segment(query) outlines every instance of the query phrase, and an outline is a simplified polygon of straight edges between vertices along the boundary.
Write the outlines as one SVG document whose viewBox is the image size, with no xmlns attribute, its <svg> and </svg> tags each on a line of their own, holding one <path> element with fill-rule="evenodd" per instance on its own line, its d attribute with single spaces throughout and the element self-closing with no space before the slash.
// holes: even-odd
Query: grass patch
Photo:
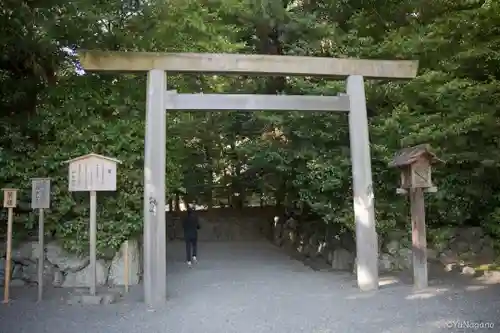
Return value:
<svg viewBox="0 0 500 333">
<path fill-rule="evenodd" d="M 492 264 L 482 264 L 472 268 L 474 268 L 476 272 L 495 271 L 500 271 L 500 264 L 494 263 L 490 263 Z"/>
</svg>

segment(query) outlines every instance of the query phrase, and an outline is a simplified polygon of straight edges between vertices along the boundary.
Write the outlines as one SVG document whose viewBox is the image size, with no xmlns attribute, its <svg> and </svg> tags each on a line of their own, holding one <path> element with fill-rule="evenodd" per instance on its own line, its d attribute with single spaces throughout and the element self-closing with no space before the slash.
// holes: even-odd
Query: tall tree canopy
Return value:
<svg viewBox="0 0 500 333">
<path fill-rule="evenodd" d="M 493 235 L 500 236 L 500 174 L 499 123 L 500 85 L 500 2 L 489 0 L 409 0 L 249 1 L 223 0 L 201 1 L 178 0 L 76 1 L 49 0 L 27 1 L 0 0 L 0 41 L 3 45 L 0 66 L 0 181 L 3 185 L 21 188 L 20 198 L 27 202 L 30 194 L 30 177 L 47 177 L 53 178 L 53 207 L 48 215 L 48 229 L 63 240 L 68 248 L 79 252 L 85 248 L 87 234 L 85 197 L 68 193 L 64 160 L 92 151 L 121 159 L 118 191 L 102 198 L 99 208 L 99 248 L 114 247 L 141 230 L 145 88 L 145 75 L 83 74 L 76 70 L 78 62 L 72 51 L 79 49 L 129 50 L 181 52 L 221 52 L 385 59 L 419 59 L 419 76 L 409 82 L 368 81 L 367 89 L 378 229 L 382 232 L 407 226 L 406 200 L 394 194 L 399 179 L 396 171 L 387 169 L 387 162 L 396 150 L 413 144 L 430 143 L 447 163 L 437 167 L 434 176 L 440 191 L 429 199 L 429 223 L 433 226 L 474 224 L 483 226 Z M 340 114 L 286 112 L 234 112 L 168 112 L 167 197 L 172 199 L 181 188 L 186 198 L 209 206 L 227 204 L 239 207 L 260 201 L 281 207 L 294 206 L 302 212 L 304 218 L 324 221 L 323 226 L 352 227 L 351 173 L 347 118 Z M 345 90 L 343 82 L 316 78 L 184 75 L 169 77 L 169 87 L 184 92 L 237 92 L 275 94 L 317 94 L 332 95 Z M 16 216 L 18 229 L 26 231 L 33 227 L 34 217 L 28 210 Z"/>
</svg>

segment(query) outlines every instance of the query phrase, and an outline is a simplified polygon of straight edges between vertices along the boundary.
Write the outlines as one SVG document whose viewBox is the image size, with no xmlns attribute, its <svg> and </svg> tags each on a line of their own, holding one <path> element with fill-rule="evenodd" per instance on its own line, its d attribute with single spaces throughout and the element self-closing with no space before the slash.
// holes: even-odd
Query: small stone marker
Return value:
<svg viewBox="0 0 500 333">
<path fill-rule="evenodd" d="M 91 275 L 90 296 L 96 296 L 96 235 L 97 231 L 96 220 L 96 191 L 116 191 L 116 168 L 117 164 L 122 163 L 118 160 L 113 158 L 91 153 L 66 161 L 69 165 L 69 172 L 68 179 L 70 192 L 82 191 L 85 192 L 90 192 L 90 229 L 89 233 L 90 237 L 90 263 Z"/>
<path fill-rule="evenodd" d="M 8 188 L 4 188 L 3 193 L 4 197 L 3 206 L 8 209 L 8 216 L 7 239 L 6 250 L 5 271 L 4 278 L 5 276 L 4 289 L 4 298 L 3 303 L 6 304 L 9 302 L 10 284 L 11 275 L 12 267 L 11 269 L 12 246 L 12 240 L 13 218 L 13 210 L 17 205 L 17 193 L 18 189 Z"/>
<path fill-rule="evenodd" d="M 39 209 L 39 229 L 38 236 L 39 240 L 38 259 L 38 301 L 41 302 L 43 295 L 43 276 L 45 252 L 44 251 L 44 209 L 50 208 L 50 178 L 32 178 L 32 192 L 31 205 L 32 209 Z"/>
</svg>

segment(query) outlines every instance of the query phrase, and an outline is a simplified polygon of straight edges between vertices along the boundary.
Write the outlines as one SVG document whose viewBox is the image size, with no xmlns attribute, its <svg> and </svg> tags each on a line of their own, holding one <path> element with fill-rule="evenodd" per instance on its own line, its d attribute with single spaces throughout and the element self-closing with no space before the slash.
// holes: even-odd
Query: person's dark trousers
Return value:
<svg viewBox="0 0 500 333">
<path fill-rule="evenodd" d="M 196 257 L 197 255 L 197 238 L 187 238 L 185 239 L 186 249 L 186 261 L 191 261 L 192 259 L 192 257 Z"/>
</svg>

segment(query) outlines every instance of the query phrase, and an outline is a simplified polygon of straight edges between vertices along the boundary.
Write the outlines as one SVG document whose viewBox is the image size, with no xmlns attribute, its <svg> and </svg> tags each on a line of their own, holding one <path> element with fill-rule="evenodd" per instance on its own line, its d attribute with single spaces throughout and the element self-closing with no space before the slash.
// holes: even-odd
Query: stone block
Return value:
<svg viewBox="0 0 500 333">
<path fill-rule="evenodd" d="M 440 254 L 439 260 L 444 264 L 444 265 L 457 263 L 459 260 L 458 254 L 450 250 L 447 250 Z"/>
<path fill-rule="evenodd" d="M 26 285 L 26 282 L 24 280 L 18 279 L 14 279 L 16 280 L 11 280 L 10 282 L 10 286 L 13 287 L 22 287 Z"/>
<path fill-rule="evenodd" d="M 62 271 L 73 272 L 77 272 L 85 268 L 89 263 L 89 257 L 81 257 L 71 254 L 70 254 L 63 250 L 63 248 L 56 243 L 52 242 L 46 245 L 46 256 L 48 261 L 52 264 L 57 267 Z"/>
<path fill-rule="evenodd" d="M 55 287 L 62 287 L 63 283 L 64 283 L 64 275 L 61 271 L 57 270 L 54 270 L 53 274 L 52 285 Z"/>
<path fill-rule="evenodd" d="M 351 270 L 354 263 L 354 254 L 344 249 L 338 249 L 333 252 L 332 265 L 332 269 L 337 270 Z"/>
<path fill-rule="evenodd" d="M 128 241 L 128 281 L 129 285 L 136 285 L 139 283 L 140 267 L 140 257 L 138 241 L 133 240 Z M 125 285 L 125 269 L 124 252 L 125 248 L 123 244 L 122 245 L 119 252 L 115 256 L 112 261 L 110 269 L 109 274 L 108 282 L 112 285 Z"/>
<path fill-rule="evenodd" d="M 438 251 L 429 248 L 428 250 L 427 248 L 427 254 L 428 260 L 437 260 L 439 258 L 439 254 Z"/>
<path fill-rule="evenodd" d="M 106 293 L 102 294 L 102 304 L 111 304 L 116 303 L 119 298 L 120 298 L 120 294 L 119 293 L 109 292 L 110 293 Z"/>
<path fill-rule="evenodd" d="M 407 248 L 403 248 L 398 251 L 397 256 L 395 256 L 397 269 L 402 270 L 408 269 L 412 267 L 412 259 L 413 255 L 412 250 L 411 250 Z"/>
<path fill-rule="evenodd" d="M 23 279 L 33 282 L 38 282 L 38 278 L 37 263 L 31 263 L 28 265 L 23 267 L 22 276 L 23 274 Z M 50 284 L 53 282 L 54 272 L 56 270 L 54 266 L 53 266 L 46 260 L 45 259 L 44 265 L 44 269 L 43 273 L 42 278 L 45 284 Z"/>
<path fill-rule="evenodd" d="M 97 305 L 102 303 L 103 297 L 102 295 L 80 295 L 81 299 L 81 303 L 87 305 Z"/>
<path fill-rule="evenodd" d="M 469 266 L 466 266 L 462 268 L 462 275 L 473 276 L 477 273 L 476 272 L 475 269 Z"/>
<path fill-rule="evenodd" d="M 38 259 L 38 242 L 29 241 L 29 242 L 23 243 L 17 246 L 12 249 L 12 261 L 22 262 L 23 264 L 27 264 L 31 261 L 32 263 Z"/>
<path fill-rule="evenodd" d="M 388 272 L 392 270 L 394 266 L 394 259 L 391 255 L 386 253 L 382 253 L 379 258 L 378 263 L 379 272 L 383 273 Z"/>
<path fill-rule="evenodd" d="M 89 265 L 83 269 L 79 271 L 75 272 L 67 272 L 61 287 L 89 287 L 91 282 L 91 269 Z M 105 262 L 101 260 L 97 260 L 96 265 L 96 282 L 97 286 L 106 284 L 109 270 L 109 265 Z"/>
<path fill-rule="evenodd" d="M 397 253 L 399 251 L 400 247 L 399 241 L 395 240 L 391 240 L 387 243 L 386 248 L 388 253 L 393 255 Z"/>
<path fill-rule="evenodd" d="M 71 295 L 67 302 L 68 304 L 73 305 L 77 304 L 92 305 L 98 305 L 102 303 L 103 297 L 102 295 L 93 295 L 80 294 L 76 295 Z"/>
</svg>

